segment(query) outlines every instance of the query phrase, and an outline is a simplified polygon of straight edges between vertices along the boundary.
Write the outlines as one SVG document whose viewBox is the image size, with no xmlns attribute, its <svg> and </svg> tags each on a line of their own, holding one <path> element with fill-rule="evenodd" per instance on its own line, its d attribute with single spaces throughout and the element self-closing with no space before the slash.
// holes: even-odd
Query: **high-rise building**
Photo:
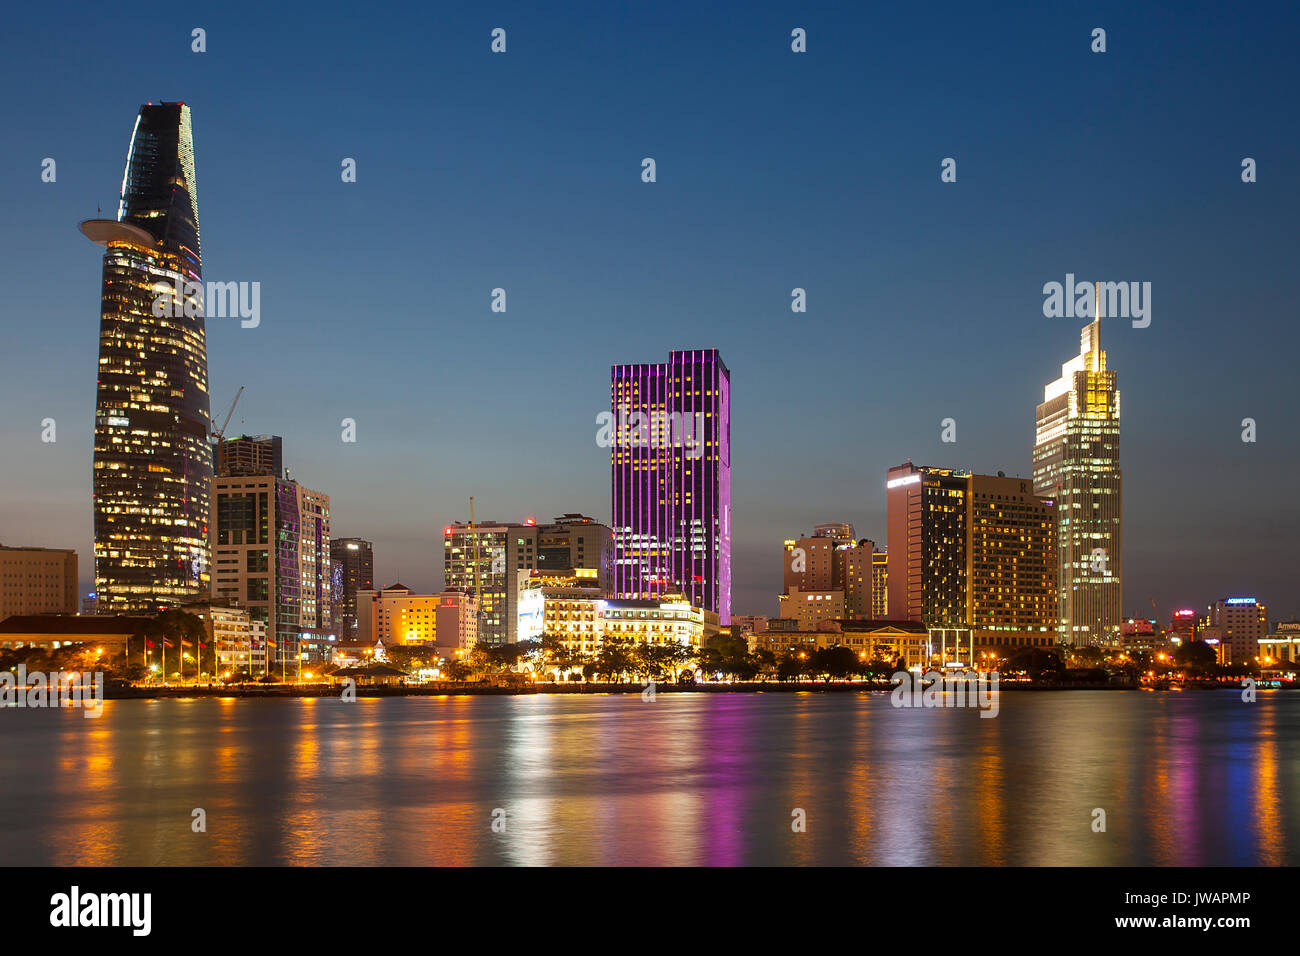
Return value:
<svg viewBox="0 0 1300 956">
<path fill-rule="evenodd" d="M 930 627 L 958 627 L 966 625 L 967 571 L 964 550 L 967 525 L 969 473 L 952 469 L 915 466 L 909 462 L 889 470 L 887 479 L 888 593 L 888 619 L 918 622 Z"/>
<path fill-rule="evenodd" d="M 614 579 L 614 536 L 610 528 L 585 515 L 568 513 L 543 526 L 531 518 L 515 524 L 490 521 L 473 523 L 456 522 L 444 528 L 444 587 L 477 596 L 479 618 L 477 640 L 485 644 L 516 643 L 519 639 L 520 592 L 528 585 L 532 571 L 555 573 L 583 570 L 595 572 L 594 578 L 585 578 L 604 595 L 610 594 Z"/>
<path fill-rule="evenodd" d="M 1121 470 L 1119 464 L 1120 396 L 1115 373 L 1107 369 L 1106 352 L 1099 347 L 1100 319 L 1096 319 L 1082 330 L 1080 354 L 1062 365 L 1060 377 L 1045 387 L 1043 403 L 1037 406 L 1036 437 L 1033 454 L 1034 493 L 1055 499 L 1058 506 L 1058 578 L 1061 639 L 1071 645 L 1106 644 L 1118 641 L 1121 619 Z"/>
<path fill-rule="evenodd" d="M 693 605 L 717 613 L 723 625 L 730 624 L 731 602 L 730 373 L 716 349 L 671 351 L 667 363 L 616 365 L 611 370 L 611 409 L 615 424 L 611 440 L 612 517 L 616 551 L 615 594 L 625 600 L 653 600 L 670 593 L 681 594 Z"/>
<path fill-rule="evenodd" d="M 980 475 L 951 469 L 924 467 L 907 463 L 889 470 L 887 483 L 889 546 L 887 560 L 889 618 L 924 623 L 928 628 L 970 630 L 973 646 L 1005 647 L 1055 645 L 1058 631 L 1056 589 L 1056 508 L 1053 500 L 1035 495 L 1030 479 Z"/>
<path fill-rule="evenodd" d="M 210 585 L 209 496 L 212 468 L 205 326 L 201 292 L 202 274 L 190 109 L 181 102 L 142 106 L 130 142 L 116 219 L 93 219 L 80 224 L 83 234 L 106 249 L 103 260 L 93 473 L 96 590 L 100 613 L 119 614 L 151 611 L 205 597 Z"/>
<path fill-rule="evenodd" d="M 6 547 L 0 544 L 0 622 L 11 615 L 76 614 L 78 609 L 77 578 L 77 553 L 72 550 L 31 547 Z"/>
<path fill-rule="evenodd" d="M 1054 500 L 1035 495 L 1031 480 L 1001 476 L 971 475 L 968 496 L 969 512 L 966 545 L 969 587 L 967 621 L 977 633 L 977 644 L 1003 644 L 1026 643 L 1025 637 L 1033 638 L 1039 645 L 1056 644 L 1058 633 L 1057 566 L 1057 514 Z M 1002 635 L 1013 640 L 998 640 Z"/>
<path fill-rule="evenodd" d="M 329 546 L 329 496 L 301 486 L 297 481 L 267 475 L 219 476 L 213 480 L 212 515 L 214 565 L 213 594 L 220 601 L 249 609 L 250 619 L 265 623 L 271 666 L 296 672 L 307 642 L 315 645 L 330 637 L 331 581 Z"/>
<path fill-rule="evenodd" d="M 870 619 L 883 620 L 888 618 L 888 549 L 876 549 L 872 556 L 871 605 Z"/>
<path fill-rule="evenodd" d="M 1223 643 L 1223 657 L 1226 663 L 1252 663 L 1259 655 L 1259 641 L 1268 637 L 1269 631 L 1267 608 L 1252 597 L 1233 597 L 1219 600 L 1210 609 L 1211 626 L 1219 629 L 1220 638 Z"/>
<path fill-rule="evenodd" d="M 374 589 L 373 546 L 371 542 L 358 538 L 338 538 L 331 541 L 331 592 L 333 604 L 331 614 L 331 622 L 337 631 L 340 642 L 351 644 L 357 642 L 357 595 L 360 590 Z"/>
<path fill-rule="evenodd" d="M 217 446 L 217 474 L 229 476 L 268 475 L 284 477 L 282 457 L 282 440 L 280 436 L 262 435 L 258 436 L 243 436 L 223 437 Z"/>
<path fill-rule="evenodd" d="M 853 619 L 867 619 L 873 616 L 872 602 L 875 546 L 871 540 L 863 539 L 856 543 L 842 544 L 837 548 L 835 555 L 838 571 L 837 578 L 842 585 L 845 596 L 845 617 Z"/>
</svg>

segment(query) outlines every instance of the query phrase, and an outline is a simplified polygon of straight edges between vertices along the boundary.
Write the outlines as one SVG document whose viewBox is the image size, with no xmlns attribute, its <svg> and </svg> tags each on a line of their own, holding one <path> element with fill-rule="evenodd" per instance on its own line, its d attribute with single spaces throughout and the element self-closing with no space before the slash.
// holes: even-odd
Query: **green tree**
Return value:
<svg viewBox="0 0 1300 956">
<path fill-rule="evenodd" d="M 632 649 L 632 643 L 628 638 L 618 635 L 610 635 L 603 640 L 596 658 L 597 673 L 604 676 L 609 680 L 622 679 L 635 671 L 637 662 Z"/>
<path fill-rule="evenodd" d="M 1217 662 L 1217 654 L 1215 648 L 1203 641 L 1195 640 L 1181 644 L 1173 651 L 1173 660 L 1178 665 L 1191 671 L 1206 671 L 1214 667 Z"/>
</svg>

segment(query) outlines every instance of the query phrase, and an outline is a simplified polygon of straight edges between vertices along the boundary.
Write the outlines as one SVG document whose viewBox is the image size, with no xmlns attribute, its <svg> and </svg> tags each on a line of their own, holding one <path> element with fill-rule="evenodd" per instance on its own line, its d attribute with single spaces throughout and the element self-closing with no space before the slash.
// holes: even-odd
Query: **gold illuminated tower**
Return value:
<svg viewBox="0 0 1300 956">
<path fill-rule="evenodd" d="M 1121 471 L 1119 463 L 1120 397 L 1115 373 L 1107 368 L 1106 352 L 1099 347 L 1100 317 L 1082 329 L 1080 354 L 1063 364 L 1061 376 L 1045 387 L 1043 402 L 1037 406 L 1036 439 L 1033 454 L 1034 491 L 1057 500 L 1060 638 L 1070 645 L 1109 644 L 1118 640 L 1121 616 Z"/>
<path fill-rule="evenodd" d="M 141 613 L 208 596 L 210 575 L 208 528 L 212 457 L 209 441 L 209 399 L 194 156 L 189 108 L 180 102 L 142 106 L 131 139 L 116 219 L 96 219 L 81 223 L 82 233 L 104 247 L 93 471 L 96 592 L 101 613 Z"/>
</svg>

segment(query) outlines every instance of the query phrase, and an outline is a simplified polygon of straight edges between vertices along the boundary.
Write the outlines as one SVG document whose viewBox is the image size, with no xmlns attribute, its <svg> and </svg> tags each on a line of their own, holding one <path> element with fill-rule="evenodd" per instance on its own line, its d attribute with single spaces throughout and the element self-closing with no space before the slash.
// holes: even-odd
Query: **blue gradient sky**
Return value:
<svg viewBox="0 0 1300 956">
<path fill-rule="evenodd" d="M 1280 618 L 1298 612 L 1297 229 L 1300 214 L 1295 5 L 1067 4 L 865 11 L 854 4 L 588 3 L 551 10 L 534 3 L 422 5 L 314 4 L 310 16 L 264 4 L 19 6 L 7 12 L 0 57 L 6 96 L 0 187 L 9 227 L 0 234 L 4 348 L 0 350 L 0 542 L 77 548 L 84 582 L 92 579 L 90 478 L 101 251 L 78 234 L 77 221 L 114 210 L 131 128 L 142 101 L 185 100 L 193 110 L 205 279 L 262 282 L 262 326 L 209 320 L 209 363 L 214 413 L 247 385 L 230 432 L 280 433 L 294 477 L 332 495 L 333 533 L 373 539 L 379 580 L 430 589 L 441 584 L 441 530 L 475 495 L 480 519 L 581 511 L 609 520 L 608 454 L 594 443 L 612 363 L 664 361 L 670 348 L 719 347 L 733 374 L 735 611 L 775 614 L 782 539 L 834 519 L 884 542 L 884 471 L 908 457 L 923 463 L 1028 475 L 1036 402 L 1078 345 L 1079 321 L 1043 317 L 1041 286 L 1065 276 L 1153 283 L 1152 326 L 1104 322 L 1102 338 L 1123 393 L 1125 613 L 1203 605 L 1227 594 L 1257 595 Z M 1241 157 L 1258 160 L 1259 183 L 1240 183 Z M 1107 28 L 1109 53 L 1089 52 L 1092 27 Z M 508 313 L 489 312 L 490 289 L 507 288 Z M 491 55 L 488 33 L 508 29 L 508 53 Z M 958 183 L 939 182 L 941 158 L 957 158 Z M 794 26 L 808 30 L 808 54 L 789 52 Z M 789 311 L 794 286 L 808 289 L 807 315 Z M 340 182 L 341 158 L 357 158 L 358 183 Z M 208 53 L 189 52 L 193 26 L 207 29 Z M 358 443 L 340 442 L 341 418 L 358 420 Z M 958 443 L 940 443 L 942 418 L 958 420 Z M 643 156 L 657 159 L 658 183 L 639 181 Z M 57 419 L 58 442 L 40 443 L 42 418 Z M 40 161 L 57 159 L 58 183 L 40 182 Z M 1245 416 L 1258 420 L 1258 443 L 1239 440 Z"/>
</svg>

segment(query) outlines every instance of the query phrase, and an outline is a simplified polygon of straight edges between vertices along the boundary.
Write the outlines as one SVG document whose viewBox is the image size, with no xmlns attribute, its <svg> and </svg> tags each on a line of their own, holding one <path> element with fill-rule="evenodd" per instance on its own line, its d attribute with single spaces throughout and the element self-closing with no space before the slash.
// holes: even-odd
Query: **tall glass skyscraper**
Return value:
<svg viewBox="0 0 1300 956">
<path fill-rule="evenodd" d="M 672 351 L 666 364 L 617 365 L 612 367 L 611 404 L 614 421 L 611 448 L 612 480 L 612 520 L 615 544 L 615 597 L 623 599 L 651 599 L 678 592 L 695 605 L 717 613 L 723 626 L 730 623 L 731 603 L 730 375 L 717 350 Z"/>
<path fill-rule="evenodd" d="M 81 223 L 82 233 L 107 249 L 104 253 L 93 470 L 96 593 L 102 613 L 143 613 L 208 595 L 210 575 L 208 528 L 212 456 L 209 440 L 209 402 L 196 184 L 190 110 L 182 102 L 142 106 L 131 138 L 116 219 L 96 219 Z"/>
<path fill-rule="evenodd" d="M 1058 527 L 1060 639 L 1071 645 L 1103 644 L 1118 641 L 1121 618 L 1121 473 L 1119 462 L 1120 396 L 1114 372 L 1107 369 L 1106 355 L 1099 342 L 1100 318 L 1082 329 L 1080 354 L 1063 364 L 1061 377 L 1045 387 L 1044 400 L 1037 408 L 1036 439 L 1033 454 L 1034 492 L 1057 500 Z"/>
</svg>

